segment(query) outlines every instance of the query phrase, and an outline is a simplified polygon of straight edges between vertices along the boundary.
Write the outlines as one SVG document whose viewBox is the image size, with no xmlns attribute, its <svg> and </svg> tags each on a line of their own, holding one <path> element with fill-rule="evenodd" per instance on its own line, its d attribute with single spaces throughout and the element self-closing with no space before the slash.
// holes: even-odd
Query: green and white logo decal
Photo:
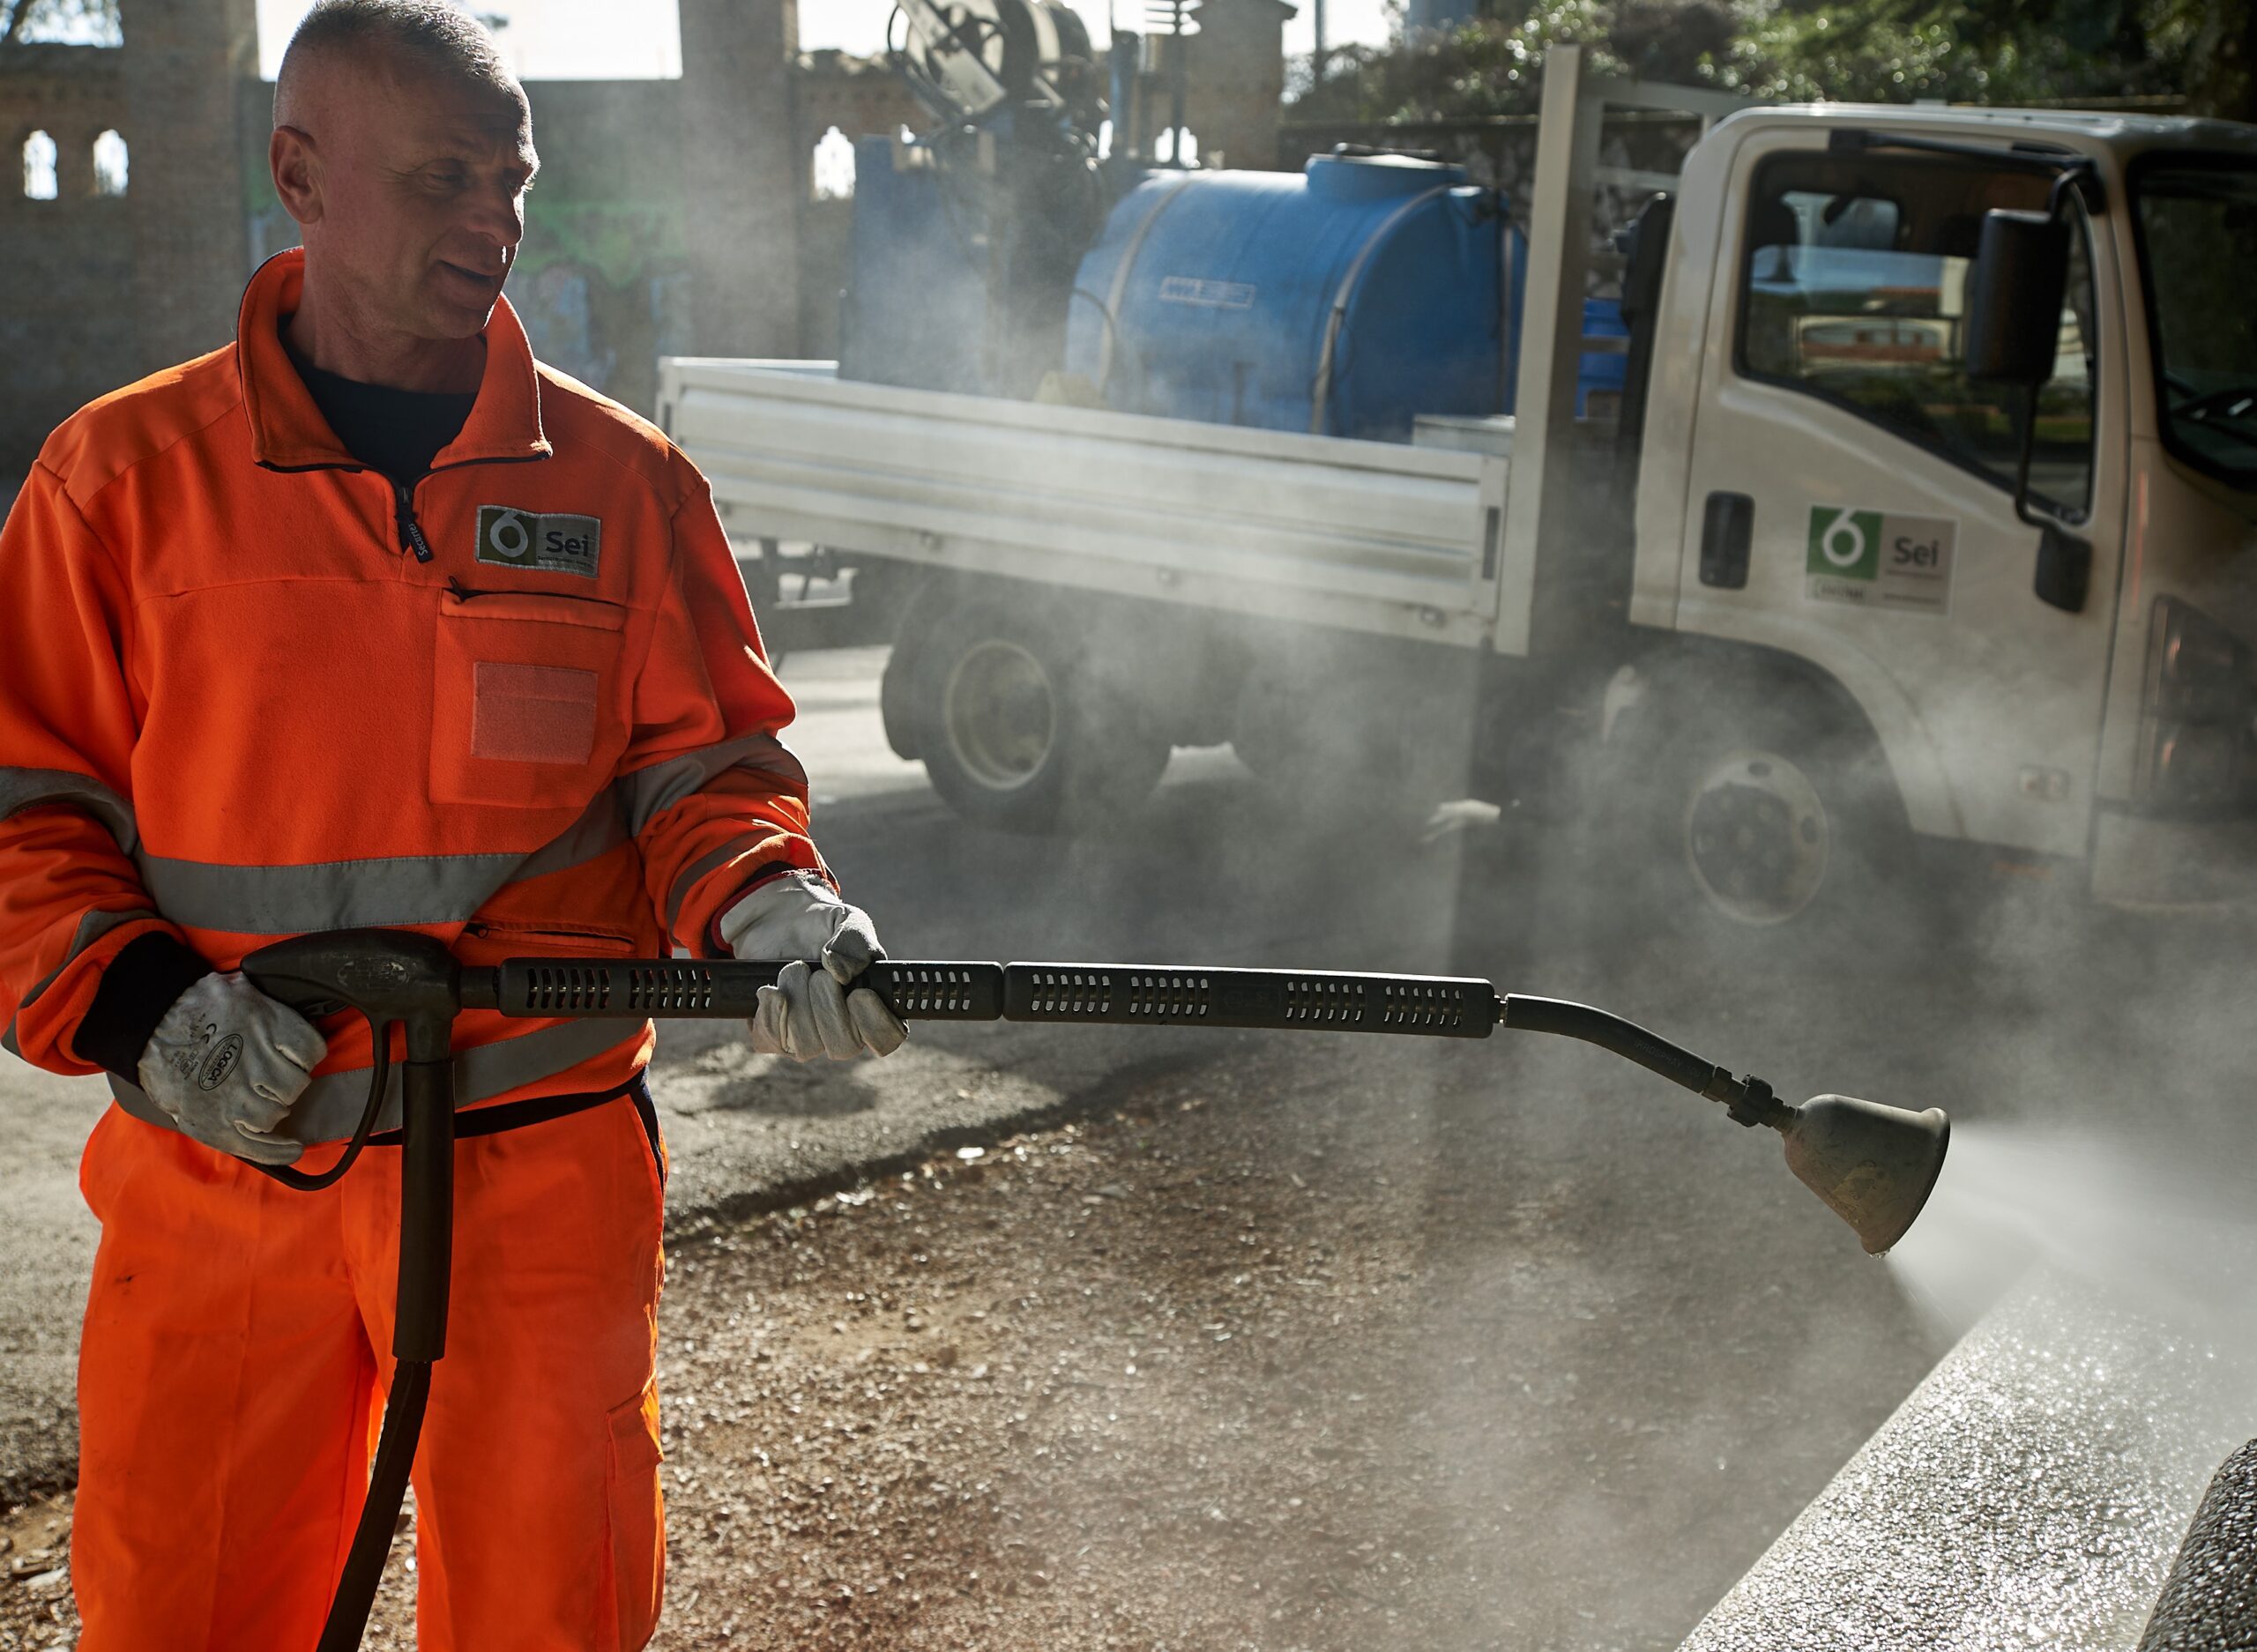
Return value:
<svg viewBox="0 0 2257 1652">
<path fill-rule="evenodd" d="M 589 516 L 533 512 L 499 505 L 484 505 L 478 510 L 476 561 L 533 570 L 563 572 L 592 577 L 597 574 L 600 552 L 601 520 Z"/>
<path fill-rule="evenodd" d="M 1811 508 L 1806 559 L 1807 599 L 1940 614 L 1948 611 L 1957 520 L 1908 517 L 1851 507 L 1822 505 Z"/>
</svg>

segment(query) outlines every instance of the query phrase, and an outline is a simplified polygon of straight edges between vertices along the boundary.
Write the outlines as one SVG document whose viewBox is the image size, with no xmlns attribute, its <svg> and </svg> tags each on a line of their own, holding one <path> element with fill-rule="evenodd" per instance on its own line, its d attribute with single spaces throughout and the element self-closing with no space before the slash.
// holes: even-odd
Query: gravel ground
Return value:
<svg viewBox="0 0 2257 1652">
<path fill-rule="evenodd" d="M 1523 1123 L 1496 1131 L 1497 1052 L 1241 1039 L 1212 1065 L 1153 1075 L 1106 1114 L 958 1152 L 795 1209 L 677 1236 L 662 1321 L 672 1574 L 659 1648 L 1304 1648 L 1672 1646 L 1878 1422 L 1933 1358 L 1887 1276 L 1777 1171 L 1774 1149 L 1666 1096 L 1639 1119 L 1640 1153 L 1578 1124 L 1593 1097 L 1539 1083 Z M 69 1644 L 72 1624 L 53 1555 L 34 1562 L 46 1580 L 0 1591 L 0 1648 Z M 403 1541 L 371 1646 L 412 1645 Z M 1855 1390 L 1805 1408 L 1791 1392 L 1817 1361 Z"/>
</svg>

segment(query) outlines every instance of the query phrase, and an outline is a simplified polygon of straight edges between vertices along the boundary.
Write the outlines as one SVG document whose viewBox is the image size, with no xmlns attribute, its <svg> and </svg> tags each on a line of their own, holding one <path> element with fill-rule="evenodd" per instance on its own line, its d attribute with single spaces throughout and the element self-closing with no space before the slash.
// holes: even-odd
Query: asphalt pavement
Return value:
<svg viewBox="0 0 2257 1652">
<path fill-rule="evenodd" d="M 889 1062 L 798 1069 L 750 1055 L 729 1025 L 667 1027 L 655 1080 L 674 1158 L 671 1225 L 687 1241 L 954 1145 L 1137 1103 L 1170 1086 L 1244 1098 L 1275 1153 L 1294 1153 L 1298 1096 L 1418 1232 L 1424 1341 L 1401 1357 L 1421 1407 L 1510 1469 L 1519 1447 L 1447 1373 L 1506 1367 L 1590 1433 L 1548 1442 L 1540 1468 L 1566 1518 L 1505 1522 L 1477 1473 L 1452 1495 L 1595 1598 L 1619 1586 L 1640 1626 L 1689 1628 L 1903 1400 L 1983 1303 L 1937 1306 L 1855 1242 L 1778 1165 L 1777 1141 L 1594 1050 L 1519 1037 L 1457 1049 L 1202 1031 L 927 1025 Z M 2010 1126 L 2079 1134 L 2125 1161 L 2252 1164 L 2245 1098 L 2247 936 L 2233 926 L 2185 914 L 2095 915 L 2049 884 L 1925 872 L 1883 910 L 1814 937 L 1717 934 L 1603 910 L 1605 883 L 1562 837 L 1516 822 L 1426 843 L 1353 807 L 1320 818 L 1264 792 L 1224 752 L 1179 753 L 1159 796 L 1135 818 L 1078 840 L 1014 838 L 964 827 L 883 745 L 875 711 L 877 652 L 795 656 L 784 670 L 803 708 L 793 740 L 816 782 L 816 836 L 896 956 L 1302 965 L 1482 973 L 1506 988 L 1600 1002 L 1794 1098 L 1828 1090 L 1952 1111 L 1963 1143 Z M 68 1370 L 92 1234 L 70 1185 L 71 1157 L 96 1109 L 86 1089 L 11 1067 L 0 1082 L 0 1115 L 18 1149 L 0 1168 L 8 1262 L 0 1282 L 0 1491 L 63 1482 L 71 1463 Z M 1571 1484 L 1581 1442 L 1596 1464 L 1642 1428 L 1662 1435 L 1611 1490 Z M 1522 1292 L 1516 1256 L 1545 1268 L 1540 1299 Z M 1673 1558 L 1671 1520 L 1702 1534 Z M 1457 1219 L 1495 1200 L 1510 1220 Z"/>
</svg>

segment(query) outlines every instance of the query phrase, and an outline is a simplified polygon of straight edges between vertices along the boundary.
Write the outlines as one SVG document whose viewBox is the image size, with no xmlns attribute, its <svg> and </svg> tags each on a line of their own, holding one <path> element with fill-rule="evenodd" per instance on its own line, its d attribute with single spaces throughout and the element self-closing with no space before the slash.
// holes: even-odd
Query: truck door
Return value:
<svg viewBox="0 0 2257 1652">
<path fill-rule="evenodd" d="M 1964 287 L 1987 209 L 2045 207 L 2048 177 L 1935 153 L 1821 149 L 1808 125 L 1752 131 L 1734 159 L 1696 410 L 1678 591 L 1678 629 L 1768 645 L 1813 660 L 1850 691 L 1877 731 L 1916 830 L 2076 856 L 2087 847 L 2124 508 L 2121 443 L 2095 444 L 2096 427 L 2121 430 L 2121 387 L 2096 362 L 2123 360 L 2118 286 L 2110 245 L 2078 219 L 2056 371 L 2037 405 L 2034 491 L 2084 518 L 2091 593 L 2076 613 L 2047 602 L 2037 589 L 2041 531 L 2017 519 L 2013 491 L 2022 414 L 2016 398 L 1969 379 L 1963 368 Z"/>
</svg>

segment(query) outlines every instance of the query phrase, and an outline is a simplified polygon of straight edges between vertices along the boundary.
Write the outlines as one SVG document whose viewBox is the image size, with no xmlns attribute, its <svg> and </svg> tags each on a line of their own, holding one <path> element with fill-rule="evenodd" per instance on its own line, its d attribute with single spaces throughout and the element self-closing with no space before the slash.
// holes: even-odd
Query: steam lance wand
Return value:
<svg viewBox="0 0 2257 1652">
<path fill-rule="evenodd" d="M 390 1097 L 394 1026 L 402 1029 L 401 1211 L 393 1376 L 366 1501 L 317 1651 L 347 1652 L 360 1644 L 409 1477 L 435 1364 L 444 1351 L 451 1259 L 454 1110 L 451 1037 L 456 1015 L 467 1008 L 530 1019 L 749 1017 L 783 963 L 533 956 L 466 967 L 437 939 L 402 931 L 358 929 L 304 935 L 253 952 L 240 966 L 255 986 L 311 1017 L 356 1010 L 369 1022 L 373 1055 L 369 1099 L 354 1136 L 336 1165 L 317 1174 L 269 1168 L 286 1185 L 311 1192 L 334 1184 L 364 1149 Z M 860 979 L 905 1020 L 1206 1027 L 1480 1039 L 1499 1028 L 1561 1035 L 1605 1048 L 1723 1105 L 1734 1122 L 1779 1132 L 1790 1170 L 1854 1229 L 1868 1253 L 1886 1251 L 1911 1226 L 1940 1173 L 1948 1141 L 1948 1117 L 1828 1094 L 1798 1105 L 1780 1101 L 1762 1079 L 1739 1076 L 1613 1014 L 1573 1002 L 1498 992 L 1481 979 L 1175 966 L 880 960 Z"/>
</svg>

